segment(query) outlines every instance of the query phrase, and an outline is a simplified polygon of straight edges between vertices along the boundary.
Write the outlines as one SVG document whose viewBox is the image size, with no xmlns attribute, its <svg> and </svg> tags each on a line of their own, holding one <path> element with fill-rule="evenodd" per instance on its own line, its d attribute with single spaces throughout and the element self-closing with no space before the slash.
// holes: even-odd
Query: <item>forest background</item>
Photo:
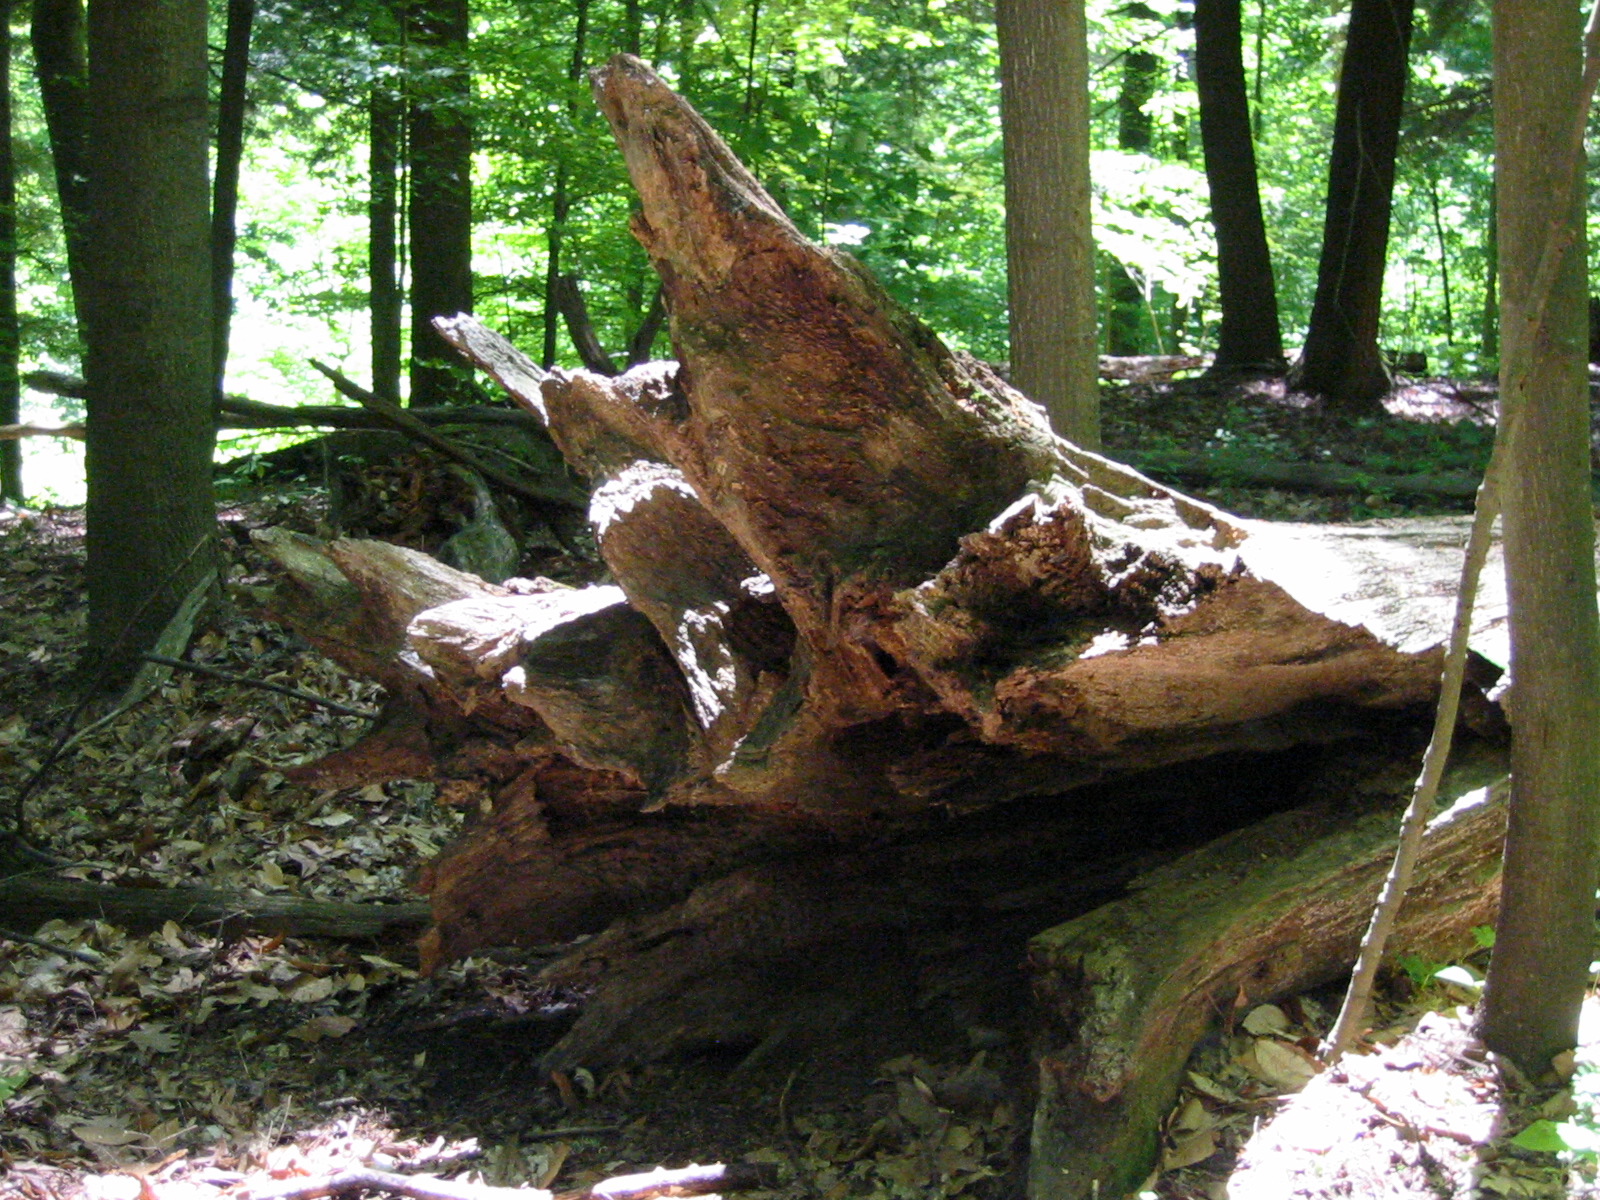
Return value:
<svg viewBox="0 0 1600 1200">
<path fill-rule="evenodd" d="M 997 52 L 992 6 L 977 0 L 706 0 L 473 3 L 464 63 L 457 48 L 409 44 L 391 5 L 364 0 L 314 4 L 266 1 L 254 13 L 226 391 L 277 404 L 327 402 L 328 384 L 308 360 L 331 361 L 355 379 L 372 380 L 370 218 L 387 185 L 398 204 L 397 295 L 428 248 L 406 243 L 406 152 L 373 154 L 374 132 L 407 89 L 447 86 L 472 135 L 472 299 L 479 317 L 536 356 L 575 366 L 581 358 L 548 300 L 553 274 L 574 275 L 601 345 L 623 360 L 655 297 L 655 278 L 626 225 L 634 202 L 608 132 L 588 99 L 583 67 L 619 50 L 637 50 L 708 116 L 807 234 L 859 256 L 897 298 L 954 345 L 995 361 L 1007 360 L 1006 264 Z M 1194 81 L 1192 3 L 1089 3 L 1094 218 L 1102 353 L 1202 353 L 1215 346 L 1218 294 Z M 1416 11 L 1386 270 L 1382 342 L 1387 351 L 1421 353 L 1439 374 L 1493 373 L 1495 365 L 1488 9 L 1465 0 L 1433 0 Z M 1299 344 L 1315 288 L 1337 85 L 1349 7 L 1339 3 L 1244 4 L 1243 48 L 1265 217 L 1287 343 Z M 14 4 L 12 91 L 18 226 L 18 293 L 22 370 L 77 371 L 79 352 L 52 161 L 23 6 Z M 81 446 L 37 437 L 25 443 L 27 492 L 36 499 L 81 500 Z M 77 418 L 81 402 L 28 390 L 23 419 Z M 222 433 L 218 457 L 232 458 L 283 436 Z M 213 82 L 220 80 L 225 6 L 213 6 Z M 431 227 L 412 223 L 413 243 Z"/>
</svg>

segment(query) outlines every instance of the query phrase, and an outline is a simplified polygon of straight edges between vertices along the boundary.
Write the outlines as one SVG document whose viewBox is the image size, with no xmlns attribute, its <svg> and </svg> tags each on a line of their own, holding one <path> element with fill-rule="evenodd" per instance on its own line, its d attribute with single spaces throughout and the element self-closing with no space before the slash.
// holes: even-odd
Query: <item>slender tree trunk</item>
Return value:
<svg viewBox="0 0 1600 1200">
<path fill-rule="evenodd" d="M 1274 279 L 1261 206 L 1242 55 L 1241 0 L 1195 0 L 1196 65 L 1202 140 L 1209 194 L 1218 247 L 1218 271 L 1221 300 L 1221 327 L 1212 372 L 1220 374 L 1254 371 L 1282 372 L 1285 366 Z"/>
<path fill-rule="evenodd" d="M 83 306 L 77 295 L 84 277 L 85 244 L 89 225 L 88 185 L 87 64 L 85 45 L 85 20 L 82 0 L 34 0 L 32 7 L 31 40 L 52 155 L 80 337 L 85 337 Z"/>
<path fill-rule="evenodd" d="M 111 679 L 130 671 L 187 593 L 212 570 L 209 543 L 215 521 L 211 483 L 211 454 L 213 446 L 209 245 L 207 13 L 204 0 L 95 0 L 88 12 L 91 225 L 83 303 L 88 329 L 87 531 L 90 650 L 108 667 Z"/>
<path fill-rule="evenodd" d="M 12 0 L 0 0 L 0 424 L 16 423 L 20 417 L 20 392 L 18 370 L 20 346 L 16 291 L 17 232 L 15 170 L 12 142 L 11 64 L 12 46 L 10 22 L 13 7 Z M 12 440 L 0 445 L 0 499 L 24 500 L 20 441 Z"/>
<path fill-rule="evenodd" d="M 1436 178 L 1429 177 L 1429 198 L 1439 254 L 1439 265 L 1444 313 L 1444 328 L 1446 344 L 1453 344 L 1453 320 L 1452 297 L 1448 261 L 1448 247 L 1443 226 Z"/>
<path fill-rule="evenodd" d="M 551 222 L 547 230 L 547 263 L 541 364 L 547 370 L 555 364 L 558 336 L 561 318 L 559 296 L 564 235 L 570 209 L 570 201 L 568 196 L 566 164 L 557 163 L 553 185 Z"/>
<path fill-rule="evenodd" d="M 1082 0 L 999 0 L 996 11 L 1000 50 L 1004 143 L 1011 377 L 1017 387 L 1045 407 L 1056 432 L 1090 449 L 1100 446 L 1094 252 L 1090 203 L 1088 71 L 1086 24 Z"/>
<path fill-rule="evenodd" d="M 399 228 L 398 177 L 404 121 L 404 102 L 391 79 L 375 78 L 369 96 L 369 153 L 368 248 L 372 392 L 391 403 L 399 404 L 402 362 L 403 306 L 398 257 Z M 393 13 L 385 9 L 372 20 L 372 40 L 377 47 L 391 48 L 398 30 L 393 27 Z"/>
<path fill-rule="evenodd" d="M 547 369 L 554 365 L 560 321 L 560 281 L 563 270 L 562 254 L 570 208 L 567 167 L 564 161 L 557 164 L 553 185 L 551 223 L 547 231 L 547 263 L 542 354 L 542 365 Z M 572 54 L 567 77 L 575 83 L 580 80 L 585 66 L 590 5 L 588 0 L 577 0 L 575 8 L 575 23 Z M 576 118 L 576 104 L 569 104 L 569 117 Z"/>
<path fill-rule="evenodd" d="M 1161 61 L 1152 52 L 1130 49 L 1123 57 L 1122 85 L 1118 97 L 1118 148 L 1135 153 L 1151 153 L 1153 146 L 1153 119 L 1145 107 L 1155 94 Z M 1109 295 L 1106 327 L 1107 353 L 1115 355 L 1140 354 L 1147 347 L 1143 332 L 1146 311 L 1150 306 L 1147 294 L 1148 282 L 1136 279 L 1125 264 L 1118 262 L 1110 266 Z"/>
<path fill-rule="evenodd" d="M 623 52 L 637 56 L 641 55 L 642 33 L 642 9 L 640 0 L 624 0 L 624 17 L 621 43 Z"/>
<path fill-rule="evenodd" d="M 214 394 L 221 396 L 225 379 L 233 301 L 232 291 L 240 167 L 243 145 L 250 37 L 255 13 L 255 0 L 229 0 L 218 108 L 216 157 L 211 222 L 213 337 L 213 366 Z"/>
<path fill-rule="evenodd" d="M 1492 179 L 1489 194 L 1489 219 L 1485 234 L 1485 299 L 1482 317 L 1481 340 L 1481 352 L 1485 363 L 1495 362 L 1499 354 L 1499 315 L 1498 292 L 1499 259 L 1498 250 L 1498 187 Z"/>
<path fill-rule="evenodd" d="M 1254 118 L 1252 128 L 1253 140 L 1258 143 L 1262 141 L 1264 136 L 1264 68 L 1266 53 L 1265 34 L 1268 0 L 1259 0 L 1255 32 L 1255 63 L 1253 77 Z"/>
<path fill-rule="evenodd" d="M 1501 436 L 1508 437 L 1504 532 L 1511 645 L 1512 788 L 1501 909 L 1480 1024 L 1485 1042 L 1531 1075 L 1545 1072 L 1553 1055 L 1577 1043 L 1578 1017 L 1593 953 L 1596 869 L 1600 835 L 1600 622 L 1597 618 L 1589 478 L 1584 194 L 1581 144 L 1573 133 L 1580 111 L 1583 68 L 1578 7 L 1555 0 L 1495 0 L 1493 11 L 1494 100 L 1502 281 Z M 1541 258 L 1560 253 L 1556 270 L 1540 269 Z"/>
<path fill-rule="evenodd" d="M 470 122 L 469 12 L 467 0 L 411 0 L 405 10 L 408 44 L 412 54 L 408 132 L 411 295 L 411 405 L 431 406 L 465 399 L 465 389 L 431 323 L 433 316 L 472 312 L 472 134 Z"/>
<path fill-rule="evenodd" d="M 1384 268 L 1391 213 L 1396 153 L 1415 0 L 1353 0 L 1340 81 L 1318 281 L 1302 357 L 1291 374 L 1291 386 L 1321 397 L 1329 409 L 1349 415 L 1377 415 L 1391 382 L 1378 345 Z"/>
</svg>

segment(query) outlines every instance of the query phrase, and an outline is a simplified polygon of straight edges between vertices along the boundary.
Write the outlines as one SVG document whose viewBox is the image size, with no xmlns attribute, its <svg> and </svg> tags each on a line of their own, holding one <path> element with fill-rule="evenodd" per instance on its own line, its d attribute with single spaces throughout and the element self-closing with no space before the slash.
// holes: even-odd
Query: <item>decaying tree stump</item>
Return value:
<svg viewBox="0 0 1600 1200">
<path fill-rule="evenodd" d="M 468 833 L 426 871 L 435 922 L 422 944 L 429 966 L 488 944 L 548 944 L 596 933 L 545 973 L 591 993 L 585 1016 L 546 1059 L 552 1066 L 649 1057 L 705 1045 L 759 1046 L 840 1008 L 821 998 L 913 983 L 930 938 L 993 975 L 1018 959 L 1026 936 L 1068 918 L 1139 955 L 1158 937 L 1091 912 L 1151 864 L 1285 807 L 1280 823 L 1312 831 L 1254 869 L 1216 849 L 1242 893 L 1309 897 L 1344 921 L 1367 901 L 1363 874 L 1389 819 L 1333 787 L 1341 761 L 1365 761 L 1390 802 L 1406 791 L 1404 760 L 1438 692 L 1439 654 L 1429 641 L 1396 643 L 1303 604 L 1305 578 L 1279 582 L 1272 567 L 1301 557 L 1229 516 L 1051 435 L 1041 411 L 983 364 L 948 349 L 847 257 L 807 242 L 702 120 L 637 60 L 622 57 L 595 73 L 595 88 L 642 200 L 634 228 L 661 275 L 678 362 L 641 365 L 617 377 L 540 369 L 471 317 L 438 321 L 442 334 L 544 422 L 569 463 L 593 484 L 590 522 L 612 582 L 580 589 L 522 579 L 494 585 L 391 545 L 270 533 L 260 541 L 285 571 L 272 609 L 318 647 L 390 691 L 385 716 L 366 740 L 299 773 L 328 787 L 397 776 L 430 777 L 471 814 Z M 1155 1039 L 1103 1016 L 1072 1026 L 1072 938 L 1053 931 L 1035 945 L 1036 970 L 1056 1039 L 1117 1037 L 1124 1075 L 1098 1067 L 1097 1103 L 1137 1094 L 1125 1111 L 1147 1122 L 1178 1046 L 1203 1027 L 1188 988 L 1182 1017 Z M 1234 980 L 1304 931 L 1278 909 L 1195 908 L 1170 971 Z M 1343 924 L 1306 952 L 1304 971 L 1265 973 L 1250 994 L 1336 973 L 1354 949 Z M 1178 866 L 1143 889 L 1146 915 L 1204 888 Z M 1493 823 L 1476 822 L 1462 844 L 1474 864 L 1492 854 Z M 1213 925 L 1219 938 L 1251 929 L 1232 960 L 1204 947 Z M 1045 1119 L 1070 1132 L 1072 1117 L 1046 1086 Z M 1120 984 L 1122 997 L 1179 998 L 1162 985 Z M 1460 932 L 1479 910 L 1463 903 L 1439 922 Z M 1493 734 L 1494 708 L 1476 695 L 1477 727 Z M 1064 1051 L 1045 1047 L 1047 1082 Z"/>
</svg>

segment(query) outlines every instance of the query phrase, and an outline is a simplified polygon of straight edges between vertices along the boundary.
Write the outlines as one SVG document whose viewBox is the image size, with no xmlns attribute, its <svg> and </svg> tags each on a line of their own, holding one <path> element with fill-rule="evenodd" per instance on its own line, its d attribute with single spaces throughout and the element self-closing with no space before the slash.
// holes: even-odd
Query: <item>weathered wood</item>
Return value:
<svg viewBox="0 0 1600 1200">
<path fill-rule="evenodd" d="M 636 60 L 619 58 L 596 75 L 596 90 L 642 198 L 637 230 L 661 275 L 678 362 L 639 365 L 620 376 L 541 369 L 469 316 L 436 322 L 444 337 L 498 380 L 593 487 L 589 518 L 611 578 L 602 588 L 497 587 L 367 543 L 278 541 L 293 581 L 276 608 L 336 657 L 391 687 L 391 710 L 372 738 L 335 761 L 342 774 L 417 763 L 468 816 L 466 835 L 424 871 L 436 921 L 421 943 L 427 967 L 487 944 L 543 945 L 592 933 L 544 977 L 590 998 L 547 1066 L 601 1065 L 711 1046 L 742 1050 L 847 1018 L 866 997 L 903 1003 L 932 958 L 949 951 L 968 967 L 963 986 L 1018 987 L 1015 965 L 1029 935 L 1087 913 L 1156 861 L 1290 805 L 1266 847 L 1241 834 L 1208 859 L 1225 889 L 1173 868 L 1116 912 L 1194 911 L 1172 928 L 1149 916 L 1149 937 L 1169 937 L 1175 979 L 1191 968 L 1249 988 L 1335 970 L 1354 943 L 1306 932 L 1288 910 L 1311 895 L 1334 928 L 1361 909 L 1366 876 L 1336 858 L 1377 865 L 1393 814 L 1327 779 L 1330 759 L 1376 745 L 1402 760 L 1439 687 L 1430 587 L 1412 614 L 1413 577 L 1391 605 L 1326 586 L 1353 558 L 1316 534 L 1298 546 L 1051 435 L 1040 410 L 982 364 L 948 350 L 845 256 L 807 242 L 698 116 Z M 1128 1077 L 1098 1084 L 1097 1102 L 1142 1117 L 1210 991 L 1132 982 L 1176 1015 L 1150 1014 L 1152 1041 L 1104 1016 L 1089 1028 L 1083 1060 L 1123 1039 Z M 1051 1074 L 1043 1134 L 1078 1119 Z M 1065 1004 L 1067 964 L 1039 951 L 1042 987 Z M 1097 953 L 1116 960 L 1118 928 L 1098 927 Z M 1406 770 L 1372 787 L 1390 800 L 1410 787 Z M 1481 730 L 1493 733 L 1494 708 L 1474 692 Z M 1425 906 L 1448 925 L 1448 888 Z M 1065 1028 L 1045 1058 L 1076 1053 Z M 1493 836 L 1477 824 L 1471 854 Z"/>
<path fill-rule="evenodd" d="M 1351 965 L 1394 846 L 1397 812 L 1391 803 L 1353 815 L 1346 804 L 1326 803 L 1272 816 L 1135 880 L 1128 896 L 1039 935 L 1030 946 L 1030 968 L 1045 1021 L 1037 1051 L 1040 1089 L 1033 1136 L 1029 1194 L 1032 1200 L 1076 1200 L 1123 1194 L 1136 1186 L 1155 1163 L 1160 1122 L 1171 1107 L 1185 1061 L 1203 1033 L 1236 1008 L 1281 998 L 1338 977 Z M 1469 930 L 1494 919 L 1506 791 L 1498 785 L 1473 794 L 1433 819 L 1417 876 L 1395 931 L 1395 947 L 1449 957 L 1470 943 Z"/>
</svg>

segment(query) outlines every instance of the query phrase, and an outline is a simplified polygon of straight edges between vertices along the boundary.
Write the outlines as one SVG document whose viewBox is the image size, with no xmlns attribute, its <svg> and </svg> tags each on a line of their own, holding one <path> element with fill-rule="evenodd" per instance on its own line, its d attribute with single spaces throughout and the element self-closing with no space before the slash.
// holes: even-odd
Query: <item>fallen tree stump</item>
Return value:
<svg viewBox="0 0 1600 1200">
<path fill-rule="evenodd" d="M 589 520 L 610 580 L 583 588 L 512 578 L 499 586 L 383 543 L 267 533 L 257 540 L 284 572 L 270 611 L 340 662 L 389 689 L 386 713 L 363 742 L 295 773 L 301 781 L 339 787 L 399 776 L 430 778 L 470 815 L 466 834 L 423 872 L 435 922 L 421 942 L 425 968 L 489 945 L 544 945 L 593 934 L 545 969 L 543 980 L 589 996 L 579 1023 L 544 1058 L 550 1068 L 637 1060 L 710 1047 L 752 1053 L 850 1019 L 865 1004 L 945 1003 L 967 1014 L 1014 997 L 1025 939 L 1116 900 L 1139 873 L 1280 810 L 1295 864 L 1231 858 L 1232 890 L 1265 905 L 1253 915 L 1198 901 L 1181 868 L 1152 878 L 1196 913 L 1186 938 L 1252 936 L 1216 972 L 1249 975 L 1245 957 L 1280 958 L 1303 932 L 1284 912 L 1307 898 L 1342 920 L 1368 902 L 1362 871 L 1308 864 L 1376 861 L 1388 812 L 1362 797 L 1381 794 L 1397 814 L 1439 685 L 1434 585 L 1334 541 L 1271 534 L 1052 435 L 1040 409 L 894 304 L 854 260 L 806 241 L 704 122 L 637 60 L 621 56 L 595 75 L 595 88 L 642 199 L 634 227 L 661 275 L 677 362 L 640 365 L 619 376 L 541 369 L 470 316 L 436 321 L 443 335 L 541 421 L 572 468 L 593 484 Z M 1471 680 L 1466 723 L 1490 754 L 1505 730 L 1485 693 L 1496 671 L 1487 661 Z M 1155 1096 L 1168 1059 L 1151 1051 L 1101 1098 Z M 1162 1054 L 1189 1038 L 1190 992 L 1153 992 L 1176 1006 Z M 1331 936 L 1303 961 L 1323 978 L 1354 948 Z M 1040 1120 L 1067 1128 L 1072 1117 L 1047 1101 Z M 1493 832 L 1477 824 L 1471 853 L 1485 853 Z M 1076 1037 L 1068 1020 L 1047 1059 Z M 1351 565 L 1358 588 L 1329 588 Z M 1082 1036 L 1119 1036 L 1104 1018 Z M 1361 590 L 1387 575 L 1389 596 Z"/>
</svg>

